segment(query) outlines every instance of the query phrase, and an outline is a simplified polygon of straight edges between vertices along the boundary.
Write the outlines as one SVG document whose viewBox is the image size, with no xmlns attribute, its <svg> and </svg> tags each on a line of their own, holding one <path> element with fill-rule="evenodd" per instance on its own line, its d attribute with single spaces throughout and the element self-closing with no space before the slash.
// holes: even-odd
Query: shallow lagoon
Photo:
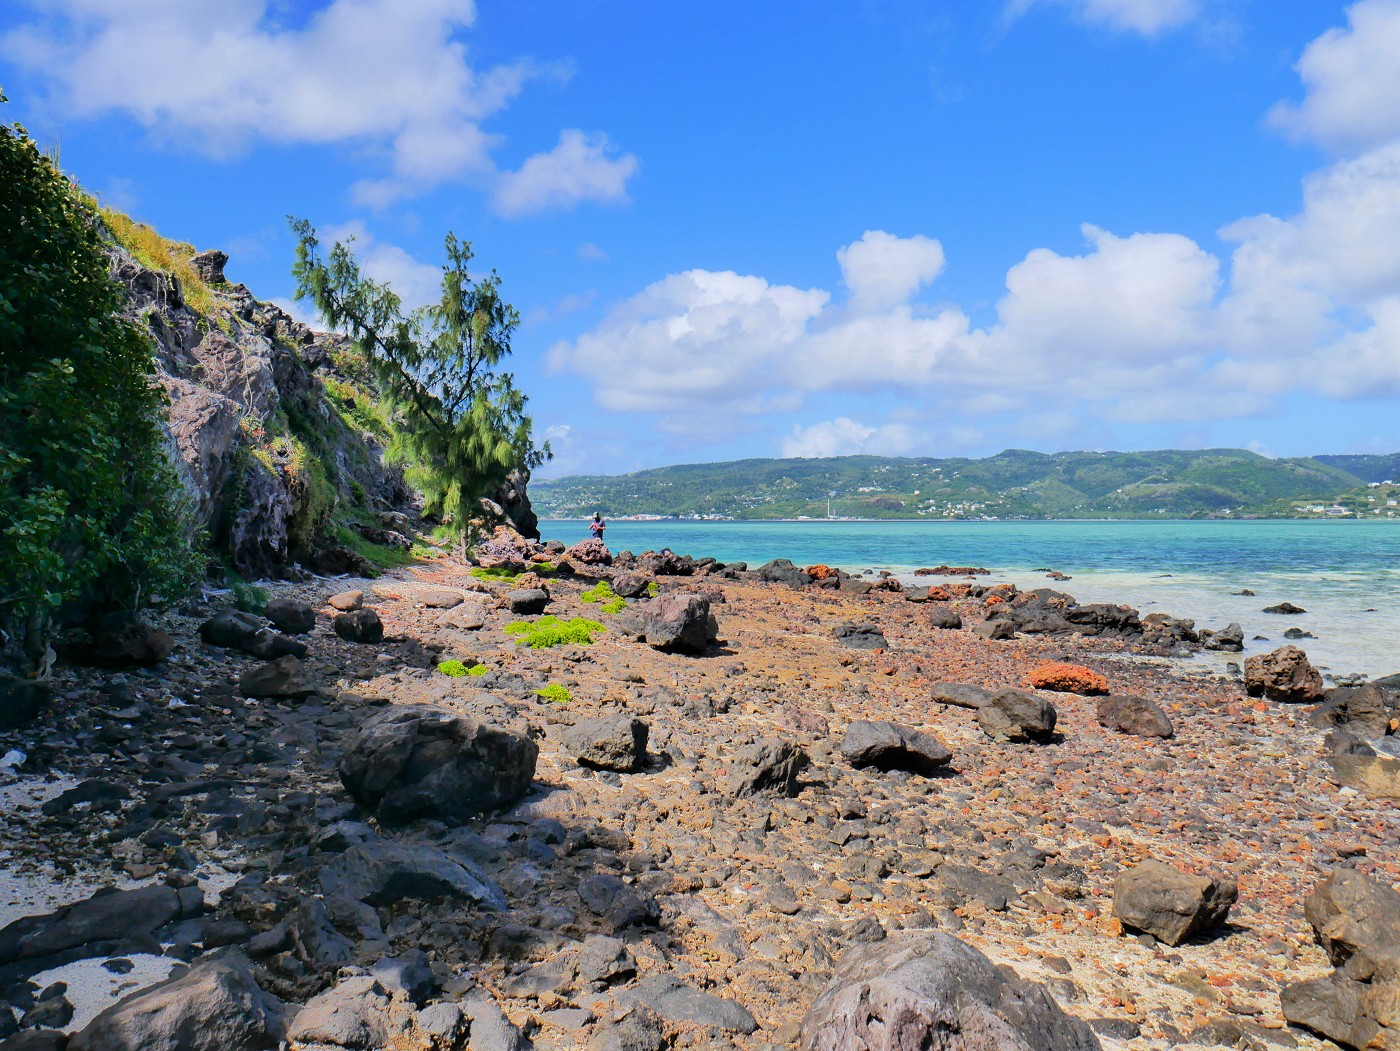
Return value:
<svg viewBox="0 0 1400 1051">
<path fill-rule="evenodd" d="M 605 536 L 612 550 L 670 547 L 678 552 L 756 564 L 781 556 L 801 565 L 823 562 L 851 571 L 889 569 L 911 582 L 914 568 L 944 564 L 987 567 L 995 580 L 1008 580 L 1023 588 L 1048 586 L 1069 592 L 1082 602 L 1112 601 L 1130 604 L 1145 614 L 1158 611 L 1195 619 L 1199 627 L 1221 627 L 1233 619 L 1246 629 L 1246 655 L 1284 644 L 1283 630 L 1296 626 L 1319 637 L 1297 641 L 1317 664 L 1335 674 L 1386 675 L 1400 670 L 1400 522 L 1286 520 L 1282 521 L 814 522 L 746 522 L 612 521 Z M 588 535 L 583 521 L 545 521 L 540 524 L 544 538 L 573 543 Z M 1288 600 L 1309 610 L 1298 617 L 1263 614 L 1263 607 Z M 1045 580 L 1043 566 L 1074 577 L 1063 584 Z M 1194 663 L 1219 667 L 1224 660 L 1202 657 Z M 1254 597 L 1232 595 L 1243 588 L 1256 592 Z"/>
</svg>

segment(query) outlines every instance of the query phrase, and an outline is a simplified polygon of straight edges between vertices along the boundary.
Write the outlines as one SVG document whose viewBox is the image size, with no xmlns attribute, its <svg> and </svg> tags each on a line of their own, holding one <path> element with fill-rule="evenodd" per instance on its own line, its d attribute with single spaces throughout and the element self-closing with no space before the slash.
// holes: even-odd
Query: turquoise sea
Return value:
<svg viewBox="0 0 1400 1051">
<path fill-rule="evenodd" d="M 673 548 L 676 552 L 755 564 L 783 556 L 802 566 L 822 562 L 851 571 L 889 569 L 911 583 L 914 568 L 943 564 L 981 566 L 992 570 L 991 580 L 1007 580 L 1023 588 L 1048 586 L 1071 593 L 1081 602 L 1108 601 L 1127 603 L 1145 614 L 1158 611 L 1195 619 L 1198 626 L 1215 628 L 1237 620 L 1246 630 L 1246 655 L 1284 644 L 1283 631 L 1293 626 L 1318 636 L 1297 641 L 1317 665 L 1337 675 L 1361 673 L 1372 677 L 1400 672 L 1400 522 L 1286 520 L 1282 521 L 779 522 L 612 521 L 605 535 L 612 550 Z M 584 521 L 545 521 L 540 524 L 544 538 L 573 543 L 588 536 Z M 1264 615 L 1262 608 L 1287 600 L 1309 611 L 1297 616 Z M 1236 656 L 1203 655 L 1189 663 L 1215 669 Z M 1069 574 L 1074 579 L 1058 584 L 1044 578 L 1046 568 Z M 1254 597 L 1231 594 L 1244 589 L 1255 591 Z"/>
</svg>

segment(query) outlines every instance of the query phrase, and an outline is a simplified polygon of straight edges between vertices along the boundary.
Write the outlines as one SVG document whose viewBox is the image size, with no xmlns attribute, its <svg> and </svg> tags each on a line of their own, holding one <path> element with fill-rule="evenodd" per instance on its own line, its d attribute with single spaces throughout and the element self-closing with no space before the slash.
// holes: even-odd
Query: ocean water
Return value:
<svg viewBox="0 0 1400 1051">
<path fill-rule="evenodd" d="M 1283 630 L 1295 626 L 1318 637 L 1295 641 L 1318 666 L 1336 675 L 1361 673 L 1373 677 L 1400 672 L 1400 523 L 1357 520 L 1284 521 L 944 522 L 746 522 L 612 521 L 605 536 L 613 551 L 670 548 L 681 553 L 756 564 L 781 556 L 803 566 L 821 562 L 853 572 L 887 569 L 912 583 L 914 568 L 943 564 L 987 567 L 993 581 L 1009 581 L 1023 588 L 1047 586 L 1073 594 L 1080 602 L 1121 602 L 1147 613 L 1162 612 L 1194 619 L 1198 627 L 1219 628 L 1234 620 L 1246 630 L 1246 656 L 1284 644 Z M 588 535 L 583 521 L 545 521 L 540 524 L 544 538 L 574 543 Z M 1309 611 L 1295 616 L 1264 615 L 1262 608 L 1287 600 Z M 1239 655 L 1202 655 L 1189 663 L 1216 670 Z M 1069 574 L 1073 579 L 1059 583 L 1045 579 L 1045 568 Z M 1244 589 L 1255 591 L 1254 597 L 1231 594 Z"/>
</svg>

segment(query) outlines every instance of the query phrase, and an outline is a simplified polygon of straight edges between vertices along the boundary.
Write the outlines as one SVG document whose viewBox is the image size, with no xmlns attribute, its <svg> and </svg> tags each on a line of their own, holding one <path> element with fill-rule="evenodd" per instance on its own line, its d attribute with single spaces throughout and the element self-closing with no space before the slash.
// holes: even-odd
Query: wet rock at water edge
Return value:
<svg viewBox="0 0 1400 1051">
<path fill-rule="evenodd" d="M 1168 945 L 1177 946 L 1192 936 L 1213 930 L 1224 922 L 1238 895 L 1235 882 L 1204 875 L 1191 875 L 1160 862 L 1148 861 L 1120 873 L 1114 881 L 1113 902 L 1114 914 L 1125 927 L 1148 933 Z"/>
<path fill-rule="evenodd" d="M 801 1051 L 918 1051 L 935 1047 L 964 1051 L 1091 1051 L 1101 1046 L 1088 1025 L 1064 1013 L 1044 987 L 1006 974 L 977 950 L 942 931 L 899 932 L 882 941 L 853 948 L 842 956 L 836 975 L 807 1011 L 801 1026 Z"/>
<path fill-rule="evenodd" d="M 1199 633 L 1201 643 L 1205 649 L 1210 650 L 1228 652 L 1242 652 L 1244 647 L 1244 633 L 1242 627 L 1237 623 L 1232 622 L 1224 628 L 1214 631 L 1207 629 L 1202 629 Z"/>
<path fill-rule="evenodd" d="M 1310 703 L 1322 699 L 1323 686 L 1321 674 L 1309 663 L 1303 651 L 1291 645 L 1285 645 L 1269 653 L 1246 658 L 1243 683 L 1249 696 L 1261 696 L 1274 701 L 1298 703 Z"/>
</svg>

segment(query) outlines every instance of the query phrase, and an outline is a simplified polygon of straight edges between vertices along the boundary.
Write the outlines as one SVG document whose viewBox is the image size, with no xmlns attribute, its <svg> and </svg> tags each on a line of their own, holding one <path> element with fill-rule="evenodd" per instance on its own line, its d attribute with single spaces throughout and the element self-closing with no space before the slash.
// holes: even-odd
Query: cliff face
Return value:
<svg viewBox="0 0 1400 1051">
<path fill-rule="evenodd" d="M 334 539 L 343 526 L 374 522 L 380 513 L 407 508 L 413 500 L 399 470 L 384 463 L 372 416 L 355 402 L 371 400 L 356 384 L 354 354 L 344 337 L 313 331 L 273 304 L 258 301 L 246 287 L 224 280 L 225 254 L 211 251 L 190 257 L 184 267 L 167 269 L 153 264 L 141 245 L 116 241 L 110 249 L 112 273 L 127 292 L 128 312 L 150 331 L 158 351 L 158 378 L 169 398 L 167 426 L 172 452 L 198 528 L 206 532 L 212 553 L 249 578 L 286 576 L 293 562 L 355 568 L 356 557 Z"/>
</svg>

